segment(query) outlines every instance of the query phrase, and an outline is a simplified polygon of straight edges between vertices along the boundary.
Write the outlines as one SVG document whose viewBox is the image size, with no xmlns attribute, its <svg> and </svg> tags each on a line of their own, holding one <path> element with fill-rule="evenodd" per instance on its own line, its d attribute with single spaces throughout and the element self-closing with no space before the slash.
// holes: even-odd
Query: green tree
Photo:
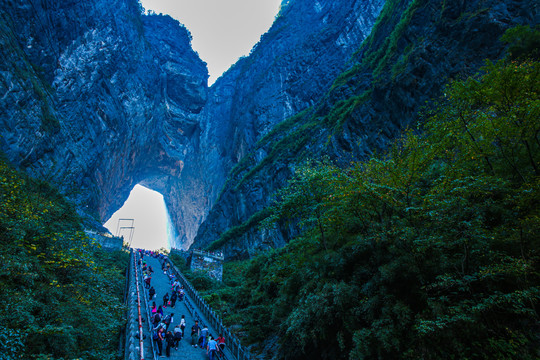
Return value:
<svg viewBox="0 0 540 360">
<path fill-rule="evenodd" d="M 0 346 L 0 357 L 8 359 L 51 358 L 115 359 L 117 349 L 116 336 L 124 322 L 124 307 L 121 303 L 124 280 L 123 276 L 127 263 L 127 252 L 105 253 L 82 231 L 81 221 L 70 204 L 53 187 L 42 181 L 36 181 L 16 171 L 0 160 L 0 263 L 0 296 L 5 300 L 0 308 L 0 335 L 3 339 Z"/>
<path fill-rule="evenodd" d="M 272 223 L 280 219 L 286 219 L 293 222 L 297 221 L 299 226 L 305 231 L 316 231 L 321 243 L 323 249 L 328 249 L 328 231 L 333 227 L 332 222 L 336 221 L 336 217 L 331 213 L 332 205 L 336 200 L 334 196 L 337 188 L 341 186 L 342 176 L 338 168 L 330 164 L 327 160 L 323 161 L 308 160 L 306 163 L 297 168 L 293 177 L 289 182 L 288 186 L 278 191 L 277 196 L 278 200 L 273 209 L 273 215 L 263 223 L 267 225 Z"/>
<path fill-rule="evenodd" d="M 266 252 L 229 270 L 225 263 L 224 285 L 212 299 L 231 323 L 243 323 L 247 341 L 264 347 L 264 341 L 277 334 L 280 342 L 276 357 L 289 359 L 537 359 L 540 345 L 536 329 L 539 319 L 537 309 L 540 298 L 540 206 L 540 140 L 539 63 L 528 56 L 487 63 L 479 74 L 464 80 L 456 80 L 446 87 L 443 97 L 426 112 L 418 132 L 408 131 L 383 154 L 342 169 L 326 161 L 309 161 L 298 167 L 288 186 L 278 192 L 265 226 L 271 226 L 276 221 L 287 221 L 298 229 L 298 235 L 283 248 Z"/>
</svg>

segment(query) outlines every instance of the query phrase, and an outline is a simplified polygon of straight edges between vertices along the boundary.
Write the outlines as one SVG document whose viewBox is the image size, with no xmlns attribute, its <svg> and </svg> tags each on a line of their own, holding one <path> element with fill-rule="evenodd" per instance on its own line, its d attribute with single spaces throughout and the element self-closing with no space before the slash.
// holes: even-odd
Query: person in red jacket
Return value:
<svg viewBox="0 0 540 360">
<path fill-rule="evenodd" d="M 223 351 L 225 347 L 225 339 L 222 334 L 219 334 L 219 337 L 216 339 L 221 352 L 223 352 Z"/>
</svg>

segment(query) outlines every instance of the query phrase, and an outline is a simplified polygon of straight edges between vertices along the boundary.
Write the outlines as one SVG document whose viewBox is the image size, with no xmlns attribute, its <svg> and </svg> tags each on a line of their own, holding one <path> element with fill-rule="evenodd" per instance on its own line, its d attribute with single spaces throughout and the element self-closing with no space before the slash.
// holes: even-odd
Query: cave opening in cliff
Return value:
<svg viewBox="0 0 540 360">
<path fill-rule="evenodd" d="M 174 236 L 173 229 L 165 202 L 162 194 L 138 184 L 132 190 L 128 198 L 120 209 L 116 211 L 104 225 L 113 235 L 123 236 L 125 242 L 131 241 L 131 247 L 153 250 L 157 250 L 163 248 L 170 249 L 171 240 Z"/>
</svg>

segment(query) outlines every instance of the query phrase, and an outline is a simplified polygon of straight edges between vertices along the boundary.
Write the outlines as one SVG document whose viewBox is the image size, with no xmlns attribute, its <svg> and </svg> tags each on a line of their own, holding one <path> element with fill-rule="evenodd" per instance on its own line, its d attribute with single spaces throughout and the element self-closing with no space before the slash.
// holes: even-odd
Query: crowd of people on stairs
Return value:
<svg viewBox="0 0 540 360">
<path fill-rule="evenodd" d="M 165 355 L 170 358 L 172 349 L 178 350 L 182 340 L 185 336 L 186 320 L 185 315 L 181 315 L 179 323 L 170 330 L 169 329 L 174 320 L 175 313 L 164 315 L 163 309 L 168 307 L 175 308 L 177 301 L 184 301 L 185 295 L 184 288 L 172 272 L 169 263 L 163 260 L 164 256 L 161 254 L 146 250 L 138 250 L 140 256 L 138 265 L 142 267 L 144 285 L 148 290 L 148 297 L 152 304 L 150 309 L 153 333 L 152 337 L 160 357 L 164 357 L 163 352 L 163 348 L 165 344 Z M 221 333 L 216 339 L 203 324 L 202 329 L 197 319 L 191 327 L 190 339 L 192 348 L 200 348 L 206 351 L 210 360 L 223 358 L 223 353 L 225 346 L 225 339 Z M 167 291 L 162 298 L 162 305 L 157 305 L 155 299 L 158 296 L 156 290 L 151 283 L 154 270 L 144 259 L 145 256 L 150 256 L 159 260 L 162 265 L 162 270 L 169 280 L 171 296 Z"/>
</svg>

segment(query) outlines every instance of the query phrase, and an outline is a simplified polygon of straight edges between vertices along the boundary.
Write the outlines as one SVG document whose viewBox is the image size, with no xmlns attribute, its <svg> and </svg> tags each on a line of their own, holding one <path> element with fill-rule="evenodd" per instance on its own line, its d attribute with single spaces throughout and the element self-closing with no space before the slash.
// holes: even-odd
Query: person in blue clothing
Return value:
<svg viewBox="0 0 540 360">
<path fill-rule="evenodd" d="M 155 342 L 156 342 L 159 354 L 159 356 L 162 356 L 162 347 L 164 339 L 164 330 L 165 329 L 161 328 L 157 330 L 157 337 L 155 338 Z"/>
<path fill-rule="evenodd" d="M 174 312 L 165 316 L 162 321 L 166 325 L 166 329 L 165 329 L 167 332 L 170 325 L 173 321 Z"/>
<path fill-rule="evenodd" d="M 179 343 L 183 336 L 183 332 L 179 323 L 174 329 L 173 336 L 174 334 L 174 346 L 177 351 Z"/>
<path fill-rule="evenodd" d="M 207 347 L 207 343 L 209 332 L 208 328 L 204 325 L 200 333 L 200 337 L 199 342 L 201 344 L 201 348 L 204 349 Z"/>
<path fill-rule="evenodd" d="M 184 288 L 182 285 L 181 287 L 178 291 L 178 297 L 179 301 L 183 301 L 183 300 L 185 293 Z"/>
<path fill-rule="evenodd" d="M 214 360 L 216 355 L 217 350 L 218 352 L 218 347 L 217 343 L 211 335 L 210 334 L 210 339 L 207 346 L 207 353 L 209 357 L 209 360 Z"/>
</svg>

